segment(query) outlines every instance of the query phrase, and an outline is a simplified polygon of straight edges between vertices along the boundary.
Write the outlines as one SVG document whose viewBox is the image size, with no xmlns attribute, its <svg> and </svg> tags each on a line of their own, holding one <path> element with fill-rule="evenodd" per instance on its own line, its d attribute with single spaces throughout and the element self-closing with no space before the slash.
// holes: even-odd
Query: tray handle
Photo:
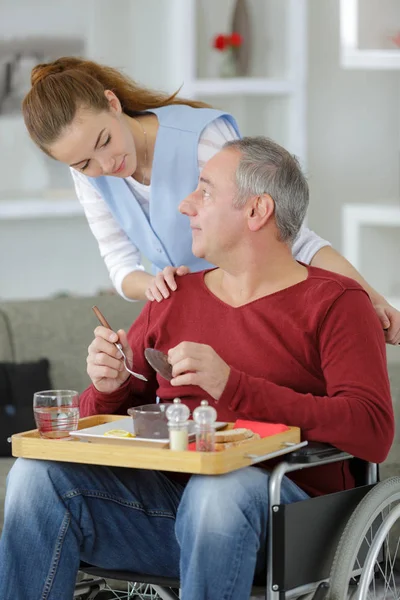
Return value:
<svg viewBox="0 0 400 600">
<path fill-rule="evenodd" d="M 253 454 L 245 454 L 244 457 L 251 459 L 251 464 L 256 464 L 263 461 L 271 459 L 275 457 L 289 453 L 303 447 L 308 444 L 307 440 L 299 443 L 289 442 L 282 442 L 282 449 L 276 451 L 261 455 Z"/>
</svg>

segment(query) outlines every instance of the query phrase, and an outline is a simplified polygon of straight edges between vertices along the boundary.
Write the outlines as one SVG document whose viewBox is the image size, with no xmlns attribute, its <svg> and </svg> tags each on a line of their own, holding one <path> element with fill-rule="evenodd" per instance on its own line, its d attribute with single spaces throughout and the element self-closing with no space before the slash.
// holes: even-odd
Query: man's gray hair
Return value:
<svg viewBox="0 0 400 600">
<path fill-rule="evenodd" d="M 297 236 L 307 211 L 309 200 L 309 190 L 307 181 L 296 158 L 278 144 L 267 138 L 261 137 L 245 137 L 241 139 L 227 142 L 223 148 L 231 148 L 239 150 L 241 154 L 240 162 L 236 173 L 237 195 L 234 201 L 234 207 L 243 208 L 250 197 L 256 195 L 269 194 L 275 203 L 275 218 L 281 241 L 292 244 Z"/>
</svg>

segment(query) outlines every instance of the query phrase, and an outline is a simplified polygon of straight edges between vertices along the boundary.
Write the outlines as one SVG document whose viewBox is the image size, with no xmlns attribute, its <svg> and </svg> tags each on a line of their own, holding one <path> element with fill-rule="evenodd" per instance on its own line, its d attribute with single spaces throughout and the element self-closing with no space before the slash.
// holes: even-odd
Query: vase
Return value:
<svg viewBox="0 0 400 600">
<path fill-rule="evenodd" d="M 219 71 L 220 78 L 232 78 L 237 76 L 237 64 L 236 55 L 234 49 L 230 48 L 222 53 Z"/>
<path fill-rule="evenodd" d="M 245 76 L 249 75 L 251 52 L 251 31 L 249 11 L 247 4 L 247 0 L 236 0 L 233 13 L 231 30 L 240 34 L 242 39 L 242 44 L 237 48 L 235 48 L 234 56 L 236 63 L 236 76 Z"/>
</svg>

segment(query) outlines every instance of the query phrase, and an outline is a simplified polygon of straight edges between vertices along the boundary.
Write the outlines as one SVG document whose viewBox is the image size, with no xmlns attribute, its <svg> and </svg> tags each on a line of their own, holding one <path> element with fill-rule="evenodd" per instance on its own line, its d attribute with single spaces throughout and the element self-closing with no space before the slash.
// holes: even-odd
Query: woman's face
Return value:
<svg viewBox="0 0 400 600">
<path fill-rule="evenodd" d="M 137 167 L 137 157 L 133 133 L 129 124 L 129 118 L 122 111 L 119 101 L 112 92 L 106 90 L 105 94 L 109 101 L 110 107 L 108 111 L 97 112 L 84 108 L 78 109 L 73 121 L 62 133 L 56 142 L 50 146 L 49 151 L 54 158 L 72 167 L 90 177 L 97 177 L 105 175 L 124 178 L 132 175 Z"/>
</svg>

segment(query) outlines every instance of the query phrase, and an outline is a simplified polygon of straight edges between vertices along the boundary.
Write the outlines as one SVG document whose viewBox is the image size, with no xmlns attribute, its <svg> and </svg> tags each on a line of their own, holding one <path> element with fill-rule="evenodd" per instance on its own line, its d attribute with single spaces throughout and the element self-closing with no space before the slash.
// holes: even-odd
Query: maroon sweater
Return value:
<svg viewBox="0 0 400 600">
<path fill-rule="evenodd" d="M 204 284 L 204 272 L 192 274 L 178 279 L 178 290 L 160 303 L 149 301 L 129 331 L 128 338 L 134 354 L 134 369 L 149 378 L 147 383 L 131 377 L 113 394 L 100 393 L 92 386 L 81 395 L 81 415 L 126 413 L 128 407 L 154 402 L 157 394 L 163 402 L 179 397 L 193 410 L 204 397 L 217 409 L 219 420 L 232 421 L 241 418 L 288 424 L 301 428 L 303 439 L 324 442 L 371 462 L 382 462 L 388 454 L 394 435 L 394 420 L 387 373 L 384 334 L 367 293 L 354 280 L 309 266 L 309 276 L 305 281 L 237 308 L 231 307 L 213 295 Z M 229 379 L 218 404 L 199 386 L 172 387 L 168 381 L 156 375 L 144 358 L 144 348 L 151 347 L 165 352 L 182 341 L 191 341 L 210 345 L 231 368 Z M 353 487 L 353 481 L 346 462 L 294 472 L 290 477 L 312 496 Z"/>
</svg>

